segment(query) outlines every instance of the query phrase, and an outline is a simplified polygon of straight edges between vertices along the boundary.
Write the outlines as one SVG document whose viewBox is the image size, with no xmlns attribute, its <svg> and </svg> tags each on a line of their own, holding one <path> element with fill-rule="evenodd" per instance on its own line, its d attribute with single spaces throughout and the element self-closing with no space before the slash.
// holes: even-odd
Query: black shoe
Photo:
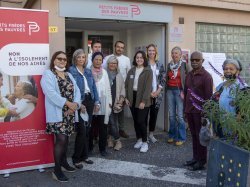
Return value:
<svg viewBox="0 0 250 187">
<path fill-rule="evenodd" d="M 129 135 L 123 130 L 119 130 L 119 133 L 121 137 L 125 138 L 129 138 Z"/>
<path fill-rule="evenodd" d="M 63 172 L 52 172 L 52 178 L 60 182 L 68 182 L 68 178 L 65 176 Z"/>
<path fill-rule="evenodd" d="M 101 156 L 105 157 L 109 154 L 105 151 L 102 151 L 100 152 Z"/>
<path fill-rule="evenodd" d="M 196 162 L 193 166 L 189 168 L 189 170 L 194 171 L 200 170 L 204 170 L 205 169 L 204 164 L 198 161 L 199 162 Z"/>
<path fill-rule="evenodd" d="M 192 160 L 186 161 L 184 164 L 184 166 L 193 166 L 196 162 L 197 164 L 197 161 L 193 159 Z"/>
<path fill-rule="evenodd" d="M 78 169 L 82 169 L 83 167 L 82 163 L 80 162 L 78 163 L 73 163 L 76 168 Z"/>
<path fill-rule="evenodd" d="M 77 170 L 75 168 L 70 166 L 71 165 L 66 164 L 61 166 L 63 171 L 70 172 L 74 172 Z"/>
<path fill-rule="evenodd" d="M 86 160 L 82 161 L 88 164 L 93 164 L 94 162 L 93 161 L 89 159 L 84 159 Z"/>
</svg>

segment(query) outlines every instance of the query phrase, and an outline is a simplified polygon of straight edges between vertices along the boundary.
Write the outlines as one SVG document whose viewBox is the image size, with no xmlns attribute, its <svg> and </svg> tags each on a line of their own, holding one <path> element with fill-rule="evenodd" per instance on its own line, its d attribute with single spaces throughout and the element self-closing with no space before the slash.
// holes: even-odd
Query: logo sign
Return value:
<svg viewBox="0 0 250 187">
<path fill-rule="evenodd" d="M 59 15 L 65 17 L 85 18 L 100 19 L 109 19 L 126 20 L 139 21 L 158 22 L 165 23 L 172 22 L 172 8 L 171 6 L 155 4 L 144 3 L 126 2 L 122 1 L 98 0 L 59 0 Z"/>
<path fill-rule="evenodd" d="M 131 17 L 134 17 L 134 15 L 138 15 L 142 12 L 141 11 L 138 5 L 130 5 L 131 9 Z"/>
<path fill-rule="evenodd" d="M 35 22 L 27 22 L 28 24 L 29 30 L 29 34 L 30 36 L 32 32 L 39 32 L 40 30 L 40 29 L 39 25 Z"/>
</svg>

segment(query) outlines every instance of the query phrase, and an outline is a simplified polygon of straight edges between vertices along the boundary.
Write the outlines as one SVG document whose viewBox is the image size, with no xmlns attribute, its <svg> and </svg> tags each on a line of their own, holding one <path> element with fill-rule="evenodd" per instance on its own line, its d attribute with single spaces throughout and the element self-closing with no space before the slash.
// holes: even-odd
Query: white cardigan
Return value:
<svg viewBox="0 0 250 187">
<path fill-rule="evenodd" d="M 108 75 L 105 69 L 102 69 L 103 76 L 102 77 L 98 82 L 95 82 L 96 84 L 97 89 L 99 97 L 100 103 L 101 101 L 100 110 L 96 113 L 93 114 L 95 115 L 105 115 L 104 124 L 108 124 L 109 118 L 110 113 L 111 115 L 111 111 L 112 101 L 111 90 L 110 86 L 109 79 Z"/>
</svg>

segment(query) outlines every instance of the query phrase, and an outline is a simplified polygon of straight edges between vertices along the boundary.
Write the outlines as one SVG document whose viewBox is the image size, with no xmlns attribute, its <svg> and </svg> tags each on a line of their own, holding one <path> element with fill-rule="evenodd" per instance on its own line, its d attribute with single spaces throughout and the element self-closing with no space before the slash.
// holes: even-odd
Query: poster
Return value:
<svg viewBox="0 0 250 187">
<path fill-rule="evenodd" d="M 224 61 L 226 60 L 226 56 L 225 53 L 203 53 L 204 63 L 203 61 L 203 66 L 211 75 L 213 79 L 214 86 L 214 90 L 222 81 L 223 83 L 223 79 L 214 69 L 213 71 L 213 67 L 220 73 L 223 75 L 223 70 L 222 66 Z"/>
<path fill-rule="evenodd" d="M 34 169 L 38 169 L 53 166 L 53 136 L 45 134 L 45 126 L 46 128 L 45 116 L 44 97 L 40 85 L 40 81 L 42 73 L 49 66 L 49 47 L 48 24 L 48 11 L 17 9 L 12 9 L 0 7 L 0 85 L 0 170 L 0 174 L 6 174 L 19 171 Z"/>
</svg>

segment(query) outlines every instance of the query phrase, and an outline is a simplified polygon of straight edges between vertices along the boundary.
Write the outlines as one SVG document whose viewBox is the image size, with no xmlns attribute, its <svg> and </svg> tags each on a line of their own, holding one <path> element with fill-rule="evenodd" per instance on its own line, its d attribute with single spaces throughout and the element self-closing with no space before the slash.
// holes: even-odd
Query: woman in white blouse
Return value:
<svg viewBox="0 0 250 187">
<path fill-rule="evenodd" d="M 103 157 L 107 155 L 106 149 L 107 139 L 107 125 L 109 121 L 109 117 L 111 113 L 112 100 L 108 74 L 107 74 L 106 70 L 102 68 L 103 58 L 103 54 L 100 52 L 95 52 L 92 56 L 92 63 L 93 63 L 91 68 L 93 76 L 95 81 L 98 94 L 99 95 L 100 107 L 99 111 L 93 113 L 92 127 L 91 128 L 92 133 L 90 133 L 90 148 L 92 147 L 93 148 L 93 136 L 93 129 L 94 127 L 98 127 L 99 135 L 99 149 L 100 153 Z"/>
</svg>

